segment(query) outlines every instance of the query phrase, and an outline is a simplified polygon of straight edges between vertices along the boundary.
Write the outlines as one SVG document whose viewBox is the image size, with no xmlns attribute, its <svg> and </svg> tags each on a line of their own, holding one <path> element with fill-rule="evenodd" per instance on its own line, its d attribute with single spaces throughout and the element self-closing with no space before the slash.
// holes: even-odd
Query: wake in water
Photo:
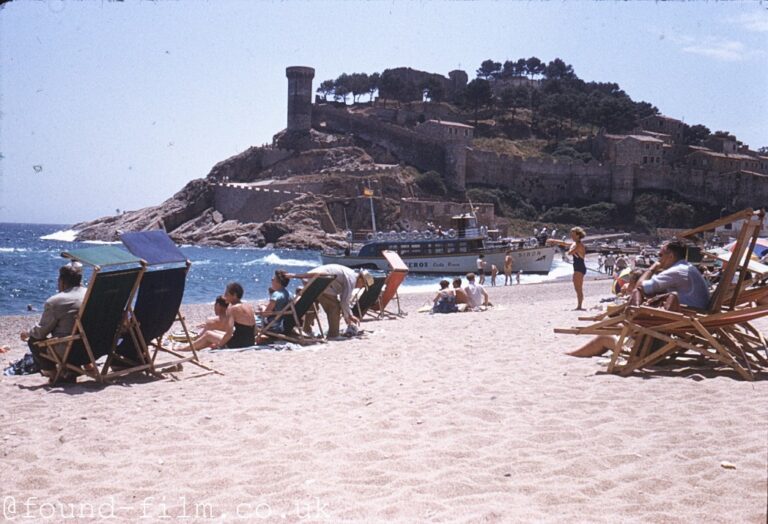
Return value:
<svg viewBox="0 0 768 524">
<path fill-rule="evenodd" d="M 46 240 L 64 242 L 74 242 L 76 238 L 78 231 L 73 229 L 66 230 L 62 230 L 51 233 L 46 235 L 40 236 L 40 240 Z"/>
<path fill-rule="evenodd" d="M 272 253 L 261 258 L 253 260 L 243 263 L 244 266 L 262 265 L 267 264 L 282 267 L 306 267 L 313 264 L 319 265 L 322 263 L 318 260 L 303 260 L 287 258 L 284 258 L 275 253 Z"/>
</svg>

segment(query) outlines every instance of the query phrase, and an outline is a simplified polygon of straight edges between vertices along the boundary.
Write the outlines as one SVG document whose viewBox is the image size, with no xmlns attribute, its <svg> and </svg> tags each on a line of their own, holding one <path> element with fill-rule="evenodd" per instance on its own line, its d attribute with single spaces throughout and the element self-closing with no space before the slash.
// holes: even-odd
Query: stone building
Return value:
<svg viewBox="0 0 768 524">
<path fill-rule="evenodd" d="M 467 203 L 410 198 L 402 198 L 400 204 L 400 214 L 401 220 L 407 220 L 412 229 L 421 229 L 428 221 L 445 228 L 450 227 L 450 220 L 453 216 L 474 211 L 480 224 L 489 225 L 495 224 L 496 220 L 493 203 L 475 203 L 471 206 Z"/>
<path fill-rule="evenodd" d="M 726 154 L 734 154 L 739 153 L 739 145 L 735 136 L 731 135 L 713 135 L 704 141 L 704 146 L 716 152 Z"/>
<path fill-rule="evenodd" d="M 683 140 L 683 136 L 685 125 L 682 121 L 661 115 L 651 115 L 640 120 L 640 125 L 643 130 L 666 134 L 671 136 L 675 142 L 680 142 Z"/>
<path fill-rule="evenodd" d="M 606 160 L 617 165 L 660 165 L 662 161 L 664 153 L 664 142 L 660 139 L 645 135 L 617 135 L 605 134 L 603 136 L 605 140 L 605 155 Z"/>
<path fill-rule="evenodd" d="M 721 173 L 743 170 L 760 172 L 760 163 L 760 158 L 742 154 L 727 154 L 698 148 L 686 157 L 686 164 L 692 168 Z"/>
<path fill-rule="evenodd" d="M 467 149 L 472 142 L 474 130 L 472 126 L 456 122 L 429 120 L 417 126 L 416 131 L 420 133 L 443 143 L 445 151 L 445 162 L 446 170 L 444 174 L 448 186 L 455 191 L 463 192 L 466 187 L 466 169 Z"/>
</svg>

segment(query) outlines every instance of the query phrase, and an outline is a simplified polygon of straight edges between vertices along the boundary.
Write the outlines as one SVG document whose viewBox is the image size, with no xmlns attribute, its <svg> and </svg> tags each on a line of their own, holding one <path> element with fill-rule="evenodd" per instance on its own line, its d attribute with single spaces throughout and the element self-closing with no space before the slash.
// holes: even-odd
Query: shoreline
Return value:
<svg viewBox="0 0 768 524">
<path fill-rule="evenodd" d="M 47 388 L 39 375 L 0 378 L 0 427 L 4 428 L 5 496 L 23 510 L 23 501 L 70 503 L 115 504 L 114 522 L 131 522 L 143 516 L 155 519 L 193 515 L 197 504 L 221 522 L 242 521 L 260 504 L 267 522 L 298 522 L 297 505 L 315 521 L 460 522 L 476 521 L 673 522 L 766 522 L 768 381 L 745 382 L 726 375 L 652 373 L 624 378 L 605 374 L 605 358 L 573 358 L 564 354 L 584 342 L 584 337 L 554 334 L 553 328 L 578 324 L 574 291 L 567 280 L 487 289 L 494 307 L 485 312 L 436 315 L 414 312 L 432 293 L 401 295 L 405 318 L 363 322 L 363 336 L 289 351 L 201 352 L 201 359 L 226 375 L 201 374 L 191 365 L 162 381 L 136 376 L 106 387 L 82 379 L 75 387 Z M 585 280 L 585 304 L 588 309 L 609 293 L 606 280 Z M 209 314 L 209 304 L 182 307 L 189 325 Z M 22 352 L 18 340 L 0 362 L 18 358 Z M 13 317 L 0 317 L 0 332 L 6 340 Z"/>
</svg>

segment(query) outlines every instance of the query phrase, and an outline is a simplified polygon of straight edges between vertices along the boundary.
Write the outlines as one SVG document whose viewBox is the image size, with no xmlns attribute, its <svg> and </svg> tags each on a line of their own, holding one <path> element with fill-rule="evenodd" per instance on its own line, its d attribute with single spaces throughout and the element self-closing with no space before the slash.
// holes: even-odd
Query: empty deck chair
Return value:
<svg viewBox="0 0 768 524">
<path fill-rule="evenodd" d="M 317 313 L 317 300 L 321 294 L 335 279 L 334 275 L 313 274 L 303 287 L 302 291 L 298 294 L 281 310 L 275 313 L 265 325 L 256 331 L 256 340 L 264 337 L 281 339 L 300 344 L 305 344 L 318 341 L 317 339 L 306 335 L 302 329 L 303 318 L 311 309 L 314 314 L 314 318 L 320 333 L 324 332 Z M 282 329 L 276 328 L 282 324 Z"/>
<path fill-rule="evenodd" d="M 209 371 L 217 372 L 200 362 L 198 353 L 193 348 L 190 354 L 183 355 L 163 344 L 163 337 L 171 328 L 175 321 L 179 321 L 188 344 L 192 348 L 192 339 L 180 310 L 185 287 L 186 277 L 191 263 L 164 231 L 160 230 L 125 233 L 120 238 L 131 253 L 143 259 L 148 266 L 164 266 L 159 268 L 149 269 L 143 274 L 133 311 L 135 337 L 124 337 L 116 352 L 127 361 L 134 361 L 143 353 L 148 354 L 154 370 L 159 370 L 188 362 Z M 156 358 L 160 352 L 173 358 L 160 361 Z M 184 264 L 179 267 L 167 267 L 180 264 Z"/>
<path fill-rule="evenodd" d="M 390 268 L 387 275 L 383 291 L 380 296 L 378 301 L 371 306 L 369 313 L 373 315 L 377 318 L 388 317 L 401 317 L 407 314 L 401 310 L 398 291 L 399 287 L 406 278 L 409 271 L 407 266 L 397 252 L 393 251 L 383 251 L 382 254 L 387 261 Z M 396 312 L 387 309 L 390 303 L 394 298 L 397 306 Z"/>
<path fill-rule="evenodd" d="M 352 305 L 352 312 L 362 321 L 364 317 L 368 312 L 371 307 L 378 303 L 387 279 L 385 276 L 374 276 L 374 283 L 370 286 L 366 286 L 364 291 L 360 293 L 356 300 Z"/>
<path fill-rule="evenodd" d="M 100 246 L 61 253 L 65 257 L 92 267 L 92 272 L 84 299 L 76 318 L 72 333 L 68 337 L 51 338 L 36 342 L 42 350 L 39 356 L 53 362 L 56 368 L 50 382 L 54 383 L 67 373 L 90 376 L 100 382 L 104 382 L 114 377 L 138 371 L 152 371 L 146 354 L 138 353 L 135 361 L 128 363 L 118 371 L 109 371 L 113 363 L 122 359 L 114 353 L 118 339 L 125 334 L 132 336 L 124 321 L 145 268 L 140 259 L 115 246 Z M 101 366 L 96 362 L 103 357 L 107 357 Z"/>
</svg>

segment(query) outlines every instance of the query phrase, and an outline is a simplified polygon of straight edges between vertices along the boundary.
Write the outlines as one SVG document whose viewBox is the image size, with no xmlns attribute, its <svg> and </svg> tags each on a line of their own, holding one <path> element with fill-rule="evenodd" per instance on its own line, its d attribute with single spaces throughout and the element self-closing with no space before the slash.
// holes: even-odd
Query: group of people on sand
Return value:
<svg viewBox="0 0 768 524">
<path fill-rule="evenodd" d="M 659 252 L 657 261 L 644 271 L 638 270 L 634 271 L 620 292 L 629 305 L 646 304 L 672 311 L 678 310 L 683 306 L 695 309 L 707 309 L 710 299 L 709 285 L 700 270 L 686 260 L 686 245 L 680 241 L 672 240 L 663 244 Z M 613 336 L 602 335 L 594 338 L 570 354 L 574 356 L 585 357 L 599 355 L 614 348 L 617 341 Z M 582 237 L 574 241 L 574 245 L 579 244 Z"/>
<path fill-rule="evenodd" d="M 266 334 L 257 335 L 261 327 L 269 324 L 269 333 L 284 333 L 283 317 L 276 314 L 285 308 L 293 298 L 287 288 L 291 278 L 308 279 L 316 275 L 330 275 L 336 277 L 317 299 L 324 311 L 328 321 L 328 336 L 332 338 L 340 336 L 340 321 L 343 317 L 349 329 L 357 331 L 360 320 L 353 313 L 351 307 L 354 289 L 373 285 L 373 277 L 365 270 L 354 270 L 340 264 L 328 264 L 313 269 L 304 274 L 291 274 L 281 269 L 275 271 L 269 289 L 269 298 L 266 304 L 255 306 L 242 300 L 244 291 L 241 285 L 235 282 L 228 284 L 224 294 L 216 299 L 214 306 L 215 316 L 208 318 L 205 323 L 199 326 L 202 330 L 195 339 L 191 349 L 216 348 L 240 348 L 266 343 L 272 339 Z M 308 312 L 304 317 L 302 329 L 311 336 L 314 312 Z"/>
<path fill-rule="evenodd" d="M 476 282 L 476 276 L 473 272 L 466 275 L 467 285 L 462 288 L 462 277 L 455 277 L 452 282 L 444 279 L 439 282 L 440 289 L 433 300 L 432 313 L 448 313 L 464 311 L 480 311 L 488 307 L 492 306 L 487 292 L 481 283 Z"/>
<path fill-rule="evenodd" d="M 308 279 L 318 274 L 336 276 L 317 299 L 324 311 L 328 322 L 328 337 L 339 337 L 340 319 L 344 318 L 348 326 L 358 326 L 360 320 L 352 313 L 351 304 L 355 288 L 373 285 L 373 277 L 365 270 L 354 270 L 338 264 L 330 264 L 317 267 L 304 274 L 291 274 L 282 269 L 276 270 L 272 277 L 266 302 L 259 306 L 243 301 L 244 289 L 240 283 L 232 282 L 227 285 L 223 295 L 217 297 L 214 303 L 214 315 L 199 326 L 201 330 L 188 349 L 219 348 L 243 348 L 266 342 L 270 339 L 266 334 L 257 336 L 260 327 L 269 324 L 269 333 L 283 333 L 283 316 L 277 314 L 289 304 L 293 297 L 287 288 L 292 278 Z M 40 320 L 32 327 L 19 333 L 21 340 L 27 343 L 36 368 L 45 376 L 53 376 L 56 366 L 52 360 L 40 356 L 46 350 L 36 343 L 50 337 L 57 338 L 71 336 L 79 312 L 86 294 L 86 288 L 82 284 L 82 265 L 72 262 L 60 268 L 57 282 L 58 292 L 47 300 Z M 314 320 L 314 313 L 306 313 L 303 322 L 303 330 L 310 334 Z M 60 343 L 50 348 L 62 356 L 68 344 Z M 76 375 L 65 372 L 60 377 L 61 381 L 76 380 Z M 84 361 L 76 364 L 85 366 L 92 365 Z"/>
<path fill-rule="evenodd" d="M 510 249 L 505 255 L 503 271 L 505 279 L 504 285 L 512 285 L 514 262 L 512 252 Z M 476 274 L 478 278 L 478 283 L 481 285 L 485 284 L 485 277 L 488 267 L 484 254 L 479 254 L 476 263 L 477 269 Z M 498 267 L 494 264 L 491 264 L 489 272 L 490 274 L 490 283 L 492 287 L 496 287 L 497 277 L 499 273 Z M 520 282 L 520 276 L 521 272 L 517 272 L 514 276 L 518 285 Z"/>
</svg>

